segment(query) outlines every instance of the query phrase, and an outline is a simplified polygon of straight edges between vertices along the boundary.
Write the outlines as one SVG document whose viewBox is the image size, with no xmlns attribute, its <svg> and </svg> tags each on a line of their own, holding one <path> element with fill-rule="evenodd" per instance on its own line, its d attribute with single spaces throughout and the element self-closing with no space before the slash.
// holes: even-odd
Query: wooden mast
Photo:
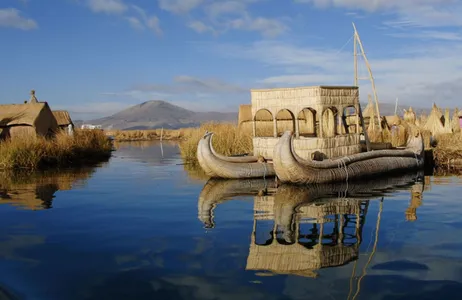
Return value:
<svg viewBox="0 0 462 300">
<path fill-rule="evenodd" d="M 364 120 L 362 113 L 362 109 L 359 100 L 358 101 L 358 111 L 357 113 L 360 119 L 362 128 L 364 134 L 364 138 L 365 138 L 367 152 L 371 151 L 371 147 L 370 142 L 365 125 Z M 354 45 L 354 84 L 357 88 L 358 86 L 358 74 L 357 55 L 357 47 L 356 36 L 357 34 L 355 30 L 355 32 L 353 41 Z"/>
<path fill-rule="evenodd" d="M 357 87 L 358 76 L 357 78 L 357 65 L 356 42 L 358 43 L 361 51 L 361 55 L 362 55 L 365 61 L 366 66 L 368 70 L 369 76 L 370 81 L 371 81 L 374 97 L 376 109 L 379 128 L 380 132 L 382 132 L 382 127 L 379 125 L 381 124 L 380 119 L 380 115 L 378 102 L 377 91 L 376 93 L 375 82 L 372 73 L 370 65 L 366 56 L 364 50 L 363 46 L 358 34 L 354 23 L 352 23 L 354 30 L 354 39 L 355 61 L 355 83 Z"/>
</svg>

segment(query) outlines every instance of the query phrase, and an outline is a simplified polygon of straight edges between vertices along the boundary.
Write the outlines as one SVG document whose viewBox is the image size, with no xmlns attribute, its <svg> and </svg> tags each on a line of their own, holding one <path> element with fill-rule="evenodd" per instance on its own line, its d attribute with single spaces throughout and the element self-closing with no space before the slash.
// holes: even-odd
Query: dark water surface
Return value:
<svg viewBox="0 0 462 300">
<path fill-rule="evenodd" d="M 0 174 L 0 299 L 336 299 L 459 299 L 462 291 L 462 226 L 461 181 L 456 177 L 427 177 L 414 181 L 416 174 L 359 184 L 347 184 L 312 187 L 274 186 L 274 181 L 207 181 L 197 172 L 184 170 L 175 144 L 138 143 L 134 144 L 120 144 L 112 159 L 101 167 L 25 177 Z"/>
</svg>

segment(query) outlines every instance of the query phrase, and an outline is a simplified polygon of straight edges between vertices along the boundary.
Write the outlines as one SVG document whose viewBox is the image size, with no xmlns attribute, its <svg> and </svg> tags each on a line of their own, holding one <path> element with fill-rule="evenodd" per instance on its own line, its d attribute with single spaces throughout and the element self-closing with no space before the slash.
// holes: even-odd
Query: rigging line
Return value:
<svg viewBox="0 0 462 300">
<path fill-rule="evenodd" d="M 340 53 L 352 39 L 354 36 L 353 34 L 348 40 L 336 53 L 336 55 Z"/>
</svg>

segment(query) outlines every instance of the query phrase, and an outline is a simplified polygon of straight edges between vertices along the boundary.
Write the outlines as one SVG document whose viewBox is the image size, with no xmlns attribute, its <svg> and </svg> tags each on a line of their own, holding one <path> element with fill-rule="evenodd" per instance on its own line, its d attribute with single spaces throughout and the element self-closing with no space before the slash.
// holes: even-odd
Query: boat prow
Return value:
<svg viewBox="0 0 462 300">
<path fill-rule="evenodd" d="M 323 183 L 350 180 L 365 177 L 378 176 L 390 173 L 402 171 L 422 168 L 424 164 L 424 144 L 421 134 L 411 135 L 408 140 L 406 147 L 401 150 L 395 149 L 379 150 L 354 154 L 346 156 L 318 161 L 305 159 L 301 158 L 295 153 L 293 145 L 293 137 L 290 131 L 286 131 L 283 135 L 274 148 L 273 163 L 276 175 L 281 182 L 294 183 Z"/>
<path fill-rule="evenodd" d="M 212 140 L 213 132 L 208 132 L 199 140 L 197 151 L 197 157 L 199 164 L 206 174 L 211 177 L 216 178 L 237 179 L 271 177 L 275 175 L 273 164 L 265 161 L 260 161 L 259 157 L 253 156 L 230 157 L 217 154 L 212 145 Z"/>
</svg>

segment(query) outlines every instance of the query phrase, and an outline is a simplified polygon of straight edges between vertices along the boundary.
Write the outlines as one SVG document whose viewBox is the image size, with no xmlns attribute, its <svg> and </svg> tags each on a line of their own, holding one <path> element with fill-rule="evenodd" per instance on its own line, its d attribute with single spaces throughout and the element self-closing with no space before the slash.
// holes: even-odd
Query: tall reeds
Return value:
<svg viewBox="0 0 462 300">
<path fill-rule="evenodd" d="M 227 155 L 247 153 L 251 152 L 253 147 L 252 142 L 252 132 L 248 130 L 239 130 L 235 124 L 210 122 L 202 124 L 199 128 L 194 128 L 188 131 L 184 139 L 179 144 L 180 152 L 182 157 L 185 161 L 193 163 L 197 162 L 196 154 L 198 142 L 202 138 L 206 131 L 212 132 L 215 134 L 212 141 L 214 149 L 219 153 L 223 155 Z"/>
<path fill-rule="evenodd" d="M 10 140 L 5 140 L 0 142 L 0 169 L 29 169 L 33 170 L 40 169 L 45 169 L 49 167 L 62 167 L 77 166 L 106 160 L 110 157 L 112 149 L 112 143 L 102 131 L 96 130 L 78 130 L 74 132 L 74 136 L 69 136 L 64 132 L 59 132 L 53 139 L 46 139 L 41 137 L 33 138 L 27 136 Z"/>
</svg>

